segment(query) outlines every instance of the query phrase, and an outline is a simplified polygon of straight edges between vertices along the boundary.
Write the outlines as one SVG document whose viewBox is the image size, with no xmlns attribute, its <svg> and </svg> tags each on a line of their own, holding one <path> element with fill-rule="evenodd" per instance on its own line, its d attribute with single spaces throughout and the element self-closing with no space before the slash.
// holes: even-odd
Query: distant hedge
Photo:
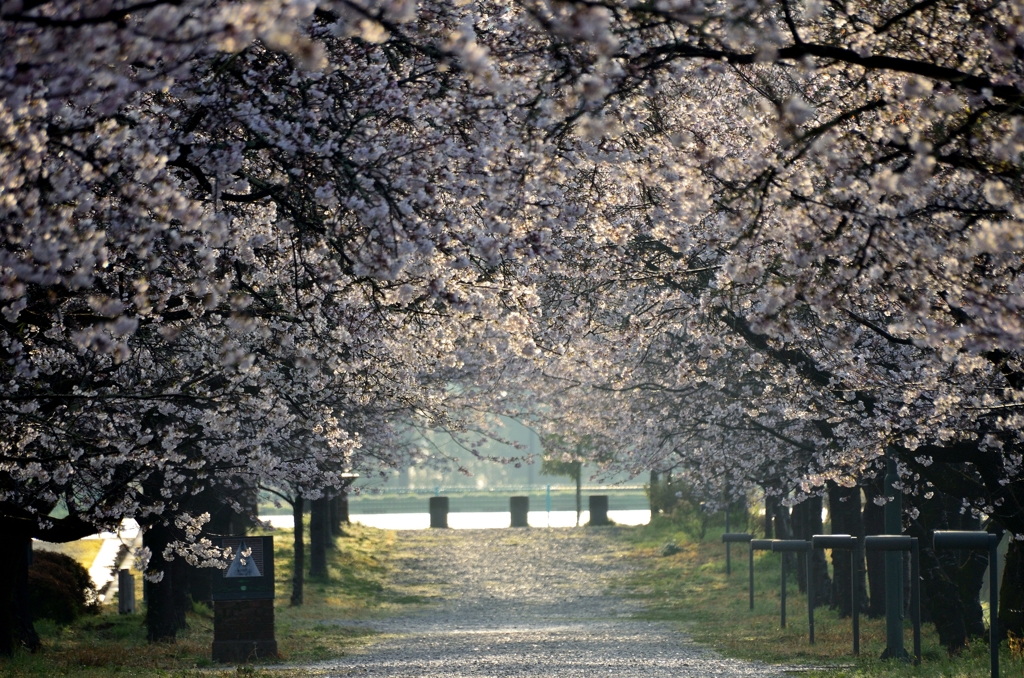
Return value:
<svg viewBox="0 0 1024 678">
<path fill-rule="evenodd" d="M 98 612 L 97 592 L 88 572 L 82 565 L 72 558 L 61 553 L 46 551 L 35 551 L 33 555 L 33 561 L 28 573 L 30 598 L 33 617 L 37 619 L 50 619 L 60 624 L 69 624 L 79 616 Z"/>
</svg>

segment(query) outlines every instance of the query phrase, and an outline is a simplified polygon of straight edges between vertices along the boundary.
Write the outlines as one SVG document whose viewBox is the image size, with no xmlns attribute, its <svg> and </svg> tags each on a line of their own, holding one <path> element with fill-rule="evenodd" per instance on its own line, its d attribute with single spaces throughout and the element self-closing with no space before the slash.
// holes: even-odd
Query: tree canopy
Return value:
<svg viewBox="0 0 1024 678">
<path fill-rule="evenodd" d="M 216 556 L 199 537 L 204 520 L 183 499 L 213 488 L 232 498 L 262 485 L 298 487 L 307 495 L 341 484 L 341 472 L 385 473 L 409 462 L 401 432 L 409 425 L 472 431 L 492 413 L 519 417 L 611 470 L 678 469 L 696 484 L 815 494 L 828 483 L 853 486 L 887 454 L 897 459 L 905 493 L 924 498 L 939 490 L 1024 540 L 1024 375 L 1022 347 L 1024 18 L 1017 2 L 767 0 L 419 2 L 404 0 L 103 2 L 10 0 L 0 5 L 0 313 L 0 523 L 26 537 L 69 539 L 133 516 L 145 525 L 174 524 L 194 563 Z"/>
</svg>

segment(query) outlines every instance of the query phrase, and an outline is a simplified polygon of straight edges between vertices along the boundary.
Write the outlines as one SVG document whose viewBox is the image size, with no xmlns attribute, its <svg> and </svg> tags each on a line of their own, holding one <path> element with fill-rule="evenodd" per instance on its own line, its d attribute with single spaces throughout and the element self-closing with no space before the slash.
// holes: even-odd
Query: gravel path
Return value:
<svg viewBox="0 0 1024 678">
<path fill-rule="evenodd" d="M 328 676 L 450 677 L 475 676 L 529 676 L 647 678 L 690 676 L 763 677 L 783 675 L 779 667 L 727 659 L 696 645 L 669 624 L 636 620 L 632 616 L 641 609 L 638 602 L 618 597 L 609 588 L 613 578 L 625 575 L 636 565 L 620 555 L 604 530 L 569 529 L 479 530 L 411 531 L 399 533 L 395 585 L 407 591 L 433 592 L 439 603 L 419 607 L 399 616 L 364 623 L 388 636 L 353 655 L 316 667 Z"/>
</svg>

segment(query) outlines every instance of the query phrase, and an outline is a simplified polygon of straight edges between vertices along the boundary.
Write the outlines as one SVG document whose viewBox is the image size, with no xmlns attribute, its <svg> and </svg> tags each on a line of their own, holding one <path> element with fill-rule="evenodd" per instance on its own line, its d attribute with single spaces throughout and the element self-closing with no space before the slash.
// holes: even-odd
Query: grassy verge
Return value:
<svg viewBox="0 0 1024 678">
<path fill-rule="evenodd" d="M 188 616 L 189 628 L 179 633 L 176 643 L 146 643 L 143 614 L 118 616 L 115 603 L 104 607 L 100 615 L 81 618 L 70 626 L 60 627 L 46 620 L 35 624 L 43 642 L 43 650 L 35 654 L 19 653 L 12 659 L 0 660 L 0 677 L 45 676 L 124 676 L 197 678 L 201 676 L 308 676 L 311 671 L 290 669 L 285 665 L 319 661 L 339 657 L 372 640 L 373 631 L 345 622 L 387 614 L 391 608 L 423 600 L 389 584 L 389 560 L 395 533 L 354 525 L 346 528 L 348 536 L 337 539 L 338 548 L 329 551 L 329 577 L 306 580 L 304 606 L 289 606 L 293 568 L 291 530 L 274 530 L 275 541 L 276 632 L 281 659 L 259 667 L 220 668 L 210 658 L 214 618 L 209 608 L 197 604 Z"/>
<path fill-rule="evenodd" d="M 83 539 L 65 543 L 54 543 L 39 541 L 34 543 L 33 548 L 38 551 L 40 550 L 53 551 L 65 554 L 74 559 L 87 569 L 91 567 L 103 544 L 102 539 Z"/>
<path fill-rule="evenodd" d="M 620 532 L 632 548 L 632 554 L 646 564 L 626 585 L 629 595 L 645 600 L 647 618 L 678 623 L 697 641 L 732 657 L 805 667 L 809 676 L 856 678 L 907 676 L 927 678 L 968 678 L 989 676 L 988 644 L 976 642 L 960 657 L 948 659 L 930 623 L 922 628 L 922 664 L 916 667 L 899 662 L 878 660 L 885 647 L 885 620 L 861 618 L 861 657 L 853 657 L 851 623 L 825 607 L 815 610 L 815 645 L 809 645 L 806 597 L 797 593 L 795 573 L 789 581 L 786 630 L 780 628 L 779 611 L 780 555 L 763 552 L 755 553 L 755 610 L 749 610 L 747 551 L 744 545 L 733 545 L 733 576 L 725 575 L 725 546 L 719 542 L 721 531 L 709 531 L 704 543 L 691 542 L 668 521 L 659 521 L 654 524 Z M 1024 676 L 1024 656 L 1012 656 L 1004 643 L 1001 655 L 1001 676 Z M 660 556 L 661 547 L 669 541 L 679 543 L 680 552 L 670 556 Z M 912 649 L 911 627 L 908 621 L 905 634 L 908 651 Z"/>
</svg>

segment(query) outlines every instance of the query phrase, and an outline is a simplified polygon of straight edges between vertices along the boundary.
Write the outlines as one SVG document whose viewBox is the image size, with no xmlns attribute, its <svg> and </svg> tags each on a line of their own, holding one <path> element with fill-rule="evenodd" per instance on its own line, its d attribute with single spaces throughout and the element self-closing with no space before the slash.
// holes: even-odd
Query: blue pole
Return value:
<svg viewBox="0 0 1024 678">
<path fill-rule="evenodd" d="M 548 527 L 550 528 L 551 497 L 551 486 L 549 483 L 546 487 L 546 506 Z"/>
</svg>

